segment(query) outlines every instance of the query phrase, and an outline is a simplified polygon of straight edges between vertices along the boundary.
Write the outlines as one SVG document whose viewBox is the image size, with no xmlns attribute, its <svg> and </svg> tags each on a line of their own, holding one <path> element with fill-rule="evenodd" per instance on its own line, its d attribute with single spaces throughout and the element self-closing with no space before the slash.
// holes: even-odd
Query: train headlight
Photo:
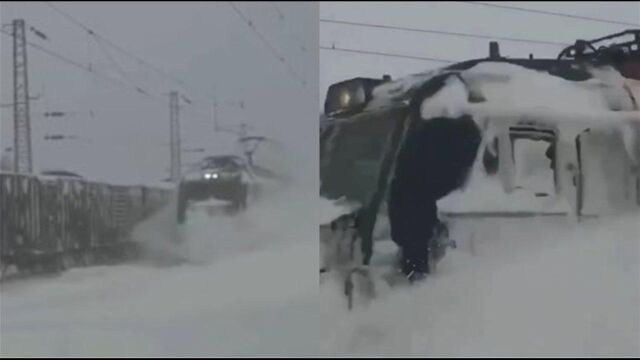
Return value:
<svg viewBox="0 0 640 360">
<path fill-rule="evenodd" d="M 346 108 L 349 106 L 351 100 L 351 96 L 350 92 L 346 91 L 344 91 L 340 96 L 340 103 L 341 107 Z"/>
<path fill-rule="evenodd" d="M 347 116 L 361 111 L 372 98 L 372 90 L 378 85 L 388 80 L 388 79 L 355 78 L 350 80 L 331 85 L 328 90 L 325 102 L 325 115 L 330 116 Z"/>
<path fill-rule="evenodd" d="M 208 180 L 212 179 L 216 179 L 220 176 L 216 173 L 205 173 L 204 176 L 204 178 Z"/>
</svg>

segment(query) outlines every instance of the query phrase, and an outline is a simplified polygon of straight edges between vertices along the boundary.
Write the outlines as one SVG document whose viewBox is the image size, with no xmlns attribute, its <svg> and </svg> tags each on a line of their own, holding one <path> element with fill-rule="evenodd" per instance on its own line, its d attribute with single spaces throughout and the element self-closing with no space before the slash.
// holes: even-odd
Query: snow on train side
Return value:
<svg viewBox="0 0 640 360">
<path fill-rule="evenodd" d="M 579 41 L 562 51 L 556 59 L 509 59 L 500 55 L 497 43 L 491 43 L 489 58 L 471 60 L 397 80 L 356 78 L 332 85 L 328 90 L 320 137 L 320 154 L 321 196 L 328 200 L 354 201 L 360 204 L 359 209 L 320 227 L 326 229 L 354 229 L 362 256 L 350 256 L 355 266 L 368 265 L 373 249 L 373 232 L 379 214 L 394 196 L 393 182 L 400 178 L 411 183 L 411 173 L 431 173 L 415 190 L 430 186 L 436 189 L 437 209 L 441 215 L 512 216 L 528 216 L 545 214 L 582 216 L 601 215 L 640 209 L 640 113 L 637 108 L 640 92 L 640 30 L 631 30 L 590 41 Z M 454 133 L 467 138 L 428 138 L 445 146 L 427 146 L 418 134 L 427 126 L 442 134 Z M 479 131 L 447 132 L 447 124 L 472 122 Z M 466 148 L 454 154 L 444 153 L 441 148 L 453 149 L 447 140 Z M 422 169 L 422 161 L 439 164 L 437 169 Z M 447 183 L 438 183 L 439 173 L 448 174 Z M 413 160 L 402 163 L 409 152 Z M 426 149 L 437 154 L 419 153 Z"/>
</svg>

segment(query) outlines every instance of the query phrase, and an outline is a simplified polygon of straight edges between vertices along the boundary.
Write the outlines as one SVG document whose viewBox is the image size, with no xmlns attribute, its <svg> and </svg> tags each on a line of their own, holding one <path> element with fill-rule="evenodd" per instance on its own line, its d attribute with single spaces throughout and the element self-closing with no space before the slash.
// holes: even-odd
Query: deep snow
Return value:
<svg viewBox="0 0 640 360">
<path fill-rule="evenodd" d="M 203 215 L 194 217 L 186 233 L 189 246 L 183 254 L 191 263 L 168 266 L 155 252 L 153 258 L 137 264 L 72 269 L 58 277 L 33 279 L 1 285 L 0 353 L 4 355 L 89 356 L 238 356 L 389 355 L 494 356 L 601 355 L 640 356 L 640 217 L 592 220 L 578 226 L 560 218 L 500 219 L 456 219 L 451 234 L 459 243 L 458 249 L 450 251 L 438 268 L 438 273 L 418 287 L 388 289 L 380 284 L 375 302 L 349 313 L 338 282 L 324 282 L 318 293 L 317 241 L 305 224 L 317 231 L 317 220 L 310 216 L 305 198 L 283 194 L 276 200 L 257 205 L 242 217 L 211 222 Z M 396 248 L 391 241 L 376 241 L 374 265 L 380 271 L 391 263 Z M 159 237 L 170 239 L 174 235 L 152 225 L 156 233 L 143 229 L 142 241 Z M 295 220 L 298 225 L 284 229 L 282 225 Z M 229 236 L 242 229 L 245 237 Z M 176 248 L 165 248 L 165 255 Z"/>
<path fill-rule="evenodd" d="M 418 286 L 389 289 L 382 277 L 391 267 L 398 251 L 390 239 L 376 241 L 370 271 L 375 275 L 377 296 L 373 302 L 358 301 L 354 311 L 348 313 L 343 281 L 328 274 L 321 286 L 323 330 L 330 329 L 322 340 L 322 350 L 331 355 L 390 356 L 640 356 L 640 217 L 636 206 L 632 215 L 586 219 L 577 225 L 571 210 L 575 196 L 564 183 L 573 181 L 572 175 L 560 177 L 560 189 L 567 188 L 563 196 L 555 196 L 544 156 L 534 159 L 517 147 L 514 157 L 531 163 L 515 171 L 515 185 L 525 186 L 507 194 L 498 177 L 487 177 L 476 161 L 467 186 L 438 201 L 440 211 L 457 212 L 538 212 L 570 215 L 520 218 L 457 218 L 452 225 L 452 235 L 460 247 L 449 251 L 435 274 Z M 625 158 L 637 159 L 639 111 L 629 93 L 637 95 L 639 82 L 627 81 L 610 68 L 591 69 L 594 77 L 586 81 L 570 81 L 512 64 L 484 62 L 447 79 L 444 87 L 421 103 L 420 114 L 425 121 L 438 116 L 456 117 L 469 113 L 483 130 L 487 144 L 516 119 L 546 124 L 559 130 L 559 161 L 566 164 L 572 153 L 564 145 L 574 146 L 577 135 L 589 127 L 595 133 L 604 130 L 618 130 L 624 135 L 621 142 L 594 147 L 585 162 L 585 214 L 617 213 L 635 198 L 629 185 L 632 180 Z M 434 70 L 380 85 L 373 90 L 373 98 L 364 111 L 374 112 L 398 102 L 407 101 L 418 87 L 446 70 Z M 547 197 L 533 196 L 543 189 Z M 595 178 L 589 168 L 595 168 Z"/>
<path fill-rule="evenodd" d="M 389 289 L 379 283 L 378 296 L 369 306 L 360 305 L 348 313 L 340 282 L 326 281 L 319 289 L 317 224 L 346 210 L 316 206 L 316 198 L 309 189 L 269 190 L 270 196 L 235 218 L 195 212 L 184 228 L 175 227 L 175 207 L 168 208 L 137 228 L 136 239 L 147 244 L 147 258 L 136 264 L 72 269 L 58 277 L 38 278 L 0 284 L 0 355 L 5 356 L 308 356 L 320 355 L 529 356 L 640 356 L 640 216 L 590 220 L 578 225 L 559 217 L 507 219 L 456 219 L 452 226 L 452 236 L 460 246 L 450 251 L 438 268 L 438 273 L 417 287 Z M 391 264 L 396 247 L 387 239 L 375 243 L 374 267 L 380 272 Z"/>
<path fill-rule="evenodd" d="M 1 285 L 0 308 L 0 355 L 8 356 L 286 356 L 316 354 L 318 347 L 318 262 L 316 237 L 317 223 L 311 206 L 312 191 L 293 189 L 270 189 L 268 197 L 257 203 L 245 213 L 232 218 L 220 215 L 210 218 L 203 212 L 194 212 L 183 229 L 175 225 L 175 203 L 136 229 L 136 239 L 147 244 L 146 257 L 141 262 L 127 265 L 74 268 L 57 277 L 30 279 Z"/>
<path fill-rule="evenodd" d="M 395 288 L 391 291 L 383 282 L 378 283 L 378 298 L 368 305 L 362 304 L 349 314 L 339 282 L 324 282 L 321 289 L 323 326 L 334 329 L 322 342 L 323 350 L 332 355 L 447 356 L 640 356 L 640 216 L 634 215 L 618 219 L 597 219 L 577 226 L 563 218 L 481 219 L 457 219 L 452 226 L 452 237 L 458 241 L 459 248 L 450 252 L 439 266 L 437 274 L 418 286 L 411 288 Z M 388 240 L 377 242 L 373 262 L 378 272 L 392 263 L 396 247 Z"/>
</svg>

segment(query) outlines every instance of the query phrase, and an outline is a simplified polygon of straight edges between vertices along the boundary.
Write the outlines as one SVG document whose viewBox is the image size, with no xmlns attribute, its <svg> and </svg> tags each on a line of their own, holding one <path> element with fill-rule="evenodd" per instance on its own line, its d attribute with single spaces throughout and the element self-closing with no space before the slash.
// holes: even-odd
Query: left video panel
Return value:
<svg viewBox="0 0 640 360">
<path fill-rule="evenodd" d="M 318 4 L 313 2 L 2 2 L 0 45 L 1 86 L 0 159 L 0 353 L 4 356 L 163 356 L 310 356 L 318 352 L 318 240 L 315 207 L 318 185 Z"/>
</svg>

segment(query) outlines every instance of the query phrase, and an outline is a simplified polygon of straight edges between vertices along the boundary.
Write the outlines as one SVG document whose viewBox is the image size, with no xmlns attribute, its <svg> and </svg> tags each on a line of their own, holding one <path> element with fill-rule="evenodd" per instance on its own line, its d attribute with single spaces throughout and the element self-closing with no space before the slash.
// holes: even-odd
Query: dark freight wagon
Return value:
<svg viewBox="0 0 640 360">
<path fill-rule="evenodd" d="M 155 212 L 168 201 L 170 190 L 143 186 L 118 186 L 86 180 L 80 177 L 64 176 L 41 176 L 7 173 L 0 173 L 0 267 L 3 273 L 12 265 L 20 271 L 60 271 L 73 265 L 87 265 L 108 259 L 121 258 L 136 248 L 130 237 L 134 225 Z"/>
</svg>

